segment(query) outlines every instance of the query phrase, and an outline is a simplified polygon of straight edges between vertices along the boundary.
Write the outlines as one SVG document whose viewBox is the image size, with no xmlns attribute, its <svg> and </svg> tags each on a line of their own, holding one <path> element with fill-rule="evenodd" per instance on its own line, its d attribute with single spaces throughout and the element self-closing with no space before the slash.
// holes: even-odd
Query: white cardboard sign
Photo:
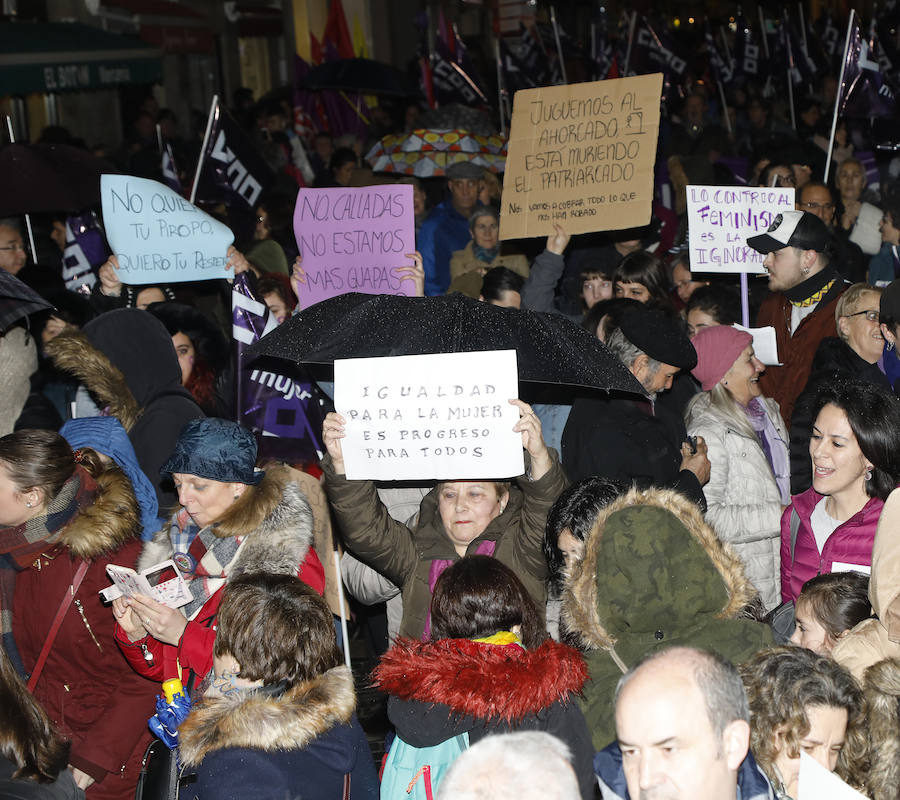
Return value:
<svg viewBox="0 0 900 800">
<path fill-rule="evenodd" d="M 524 460 L 521 435 L 512 430 L 519 418 L 518 408 L 507 401 L 519 396 L 515 350 L 335 360 L 335 408 L 347 421 L 342 447 L 347 478 L 352 479 L 395 480 L 468 480 L 509 478 L 524 473 Z"/>
<path fill-rule="evenodd" d="M 746 242 L 747 238 L 765 232 L 780 212 L 795 209 L 794 188 L 690 185 L 686 187 L 691 271 L 715 273 L 763 273 L 763 255 L 752 249 Z"/>
</svg>

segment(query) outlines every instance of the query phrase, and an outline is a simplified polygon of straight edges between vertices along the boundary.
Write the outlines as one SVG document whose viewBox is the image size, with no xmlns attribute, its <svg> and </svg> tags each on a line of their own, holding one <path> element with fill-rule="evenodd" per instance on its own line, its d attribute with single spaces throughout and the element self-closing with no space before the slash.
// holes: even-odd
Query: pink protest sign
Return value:
<svg viewBox="0 0 900 800">
<path fill-rule="evenodd" d="M 300 306 L 304 308 L 327 298 L 349 292 L 377 294 L 413 294 L 412 280 L 401 280 L 392 270 L 397 267 L 409 266 L 412 261 L 404 256 L 415 251 L 415 234 L 412 185 L 404 184 L 350 188 L 300 189 L 294 212 L 294 231 L 307 280 L 306 285 L 301 287 Z"/>
</svg>

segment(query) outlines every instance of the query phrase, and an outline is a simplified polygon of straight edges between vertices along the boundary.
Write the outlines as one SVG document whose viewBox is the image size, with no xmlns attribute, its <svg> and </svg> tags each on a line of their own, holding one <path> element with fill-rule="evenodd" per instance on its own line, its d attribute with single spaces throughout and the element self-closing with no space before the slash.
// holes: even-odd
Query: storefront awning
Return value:
<svg viewBox="0 0 900 800">
<path fill-rule="evenodd" d="M 78 23 L 24 23 L 0 23 L 0 95 L 22 95 L 34 92 L 55 92 L 110 88 L 118 85 L 152 83 L 162 80 L 161 51 L 135 37 L 111 33 Z"/>
<path fill-rule="evenodd" d="M 215 54 L 215 43 L 211 20 L 209 16 L 169 0 L 103 0 L 99 15 L 103 17 L 136 26 L 141 39 L 159 48 L 166 53 L 199 54 Z"/>
</svg>

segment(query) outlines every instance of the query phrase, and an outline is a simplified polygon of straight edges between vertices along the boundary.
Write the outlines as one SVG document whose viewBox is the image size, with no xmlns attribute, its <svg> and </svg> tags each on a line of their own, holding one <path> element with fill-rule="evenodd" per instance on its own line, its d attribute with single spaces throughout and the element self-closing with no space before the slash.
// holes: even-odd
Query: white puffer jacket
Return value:
<svg viewBox="0 0 900 800">
<path fill-rule="evenodd" d="M 705 518 L 722 540 L 732 545 L 744 564 L 749 578 L 759 591 L 767 611 L 780 604 L 780 521 L 783 508 L 778 487 L 759 440 L 740 431 L 720 412 L 709 405 L 709 393 L 704 393 L 694 400 L 686 413 L 686 425 L 689 435 L 703 437 L 707 445 L 711 471 L 710 480 L 703 489 L 708 508 Z M 788 436 L 776 402 L 768 398 L 760 398 L 786 448 Z"/>
</svg>

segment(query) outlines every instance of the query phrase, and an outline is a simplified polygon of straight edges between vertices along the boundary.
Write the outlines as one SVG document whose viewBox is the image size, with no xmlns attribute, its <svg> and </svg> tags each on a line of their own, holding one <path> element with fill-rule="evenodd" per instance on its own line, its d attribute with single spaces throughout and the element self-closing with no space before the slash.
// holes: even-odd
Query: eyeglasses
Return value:
<svg viewBox="0 0 900 800">
<path fill-rule="evenodd" d="M 880 315 L 879 311 L 873 310 L 865 310 L 863 311 L 855 312 L 851 314 L 847 314 L 843 315 L 843 316 L 848 318 L 861 315 L 865 315 L 866 320 L 872 322 L 878 322 L 880 319 Z"/>
<path fill-rule="evenodd" d="M 7 246 L 0 247 L 0 251 L 17 251 L 26 252 L 26 246 L 22 243 L 14 244 Z"/>
<path fill-rule="evenodd" d="M 830 209 L 834 208 L 834 202 L 823 203 L 809 202 L 805 203 L 801 203 L 799 204 L 801 207 L 810 211 Z"/>
</svg>

